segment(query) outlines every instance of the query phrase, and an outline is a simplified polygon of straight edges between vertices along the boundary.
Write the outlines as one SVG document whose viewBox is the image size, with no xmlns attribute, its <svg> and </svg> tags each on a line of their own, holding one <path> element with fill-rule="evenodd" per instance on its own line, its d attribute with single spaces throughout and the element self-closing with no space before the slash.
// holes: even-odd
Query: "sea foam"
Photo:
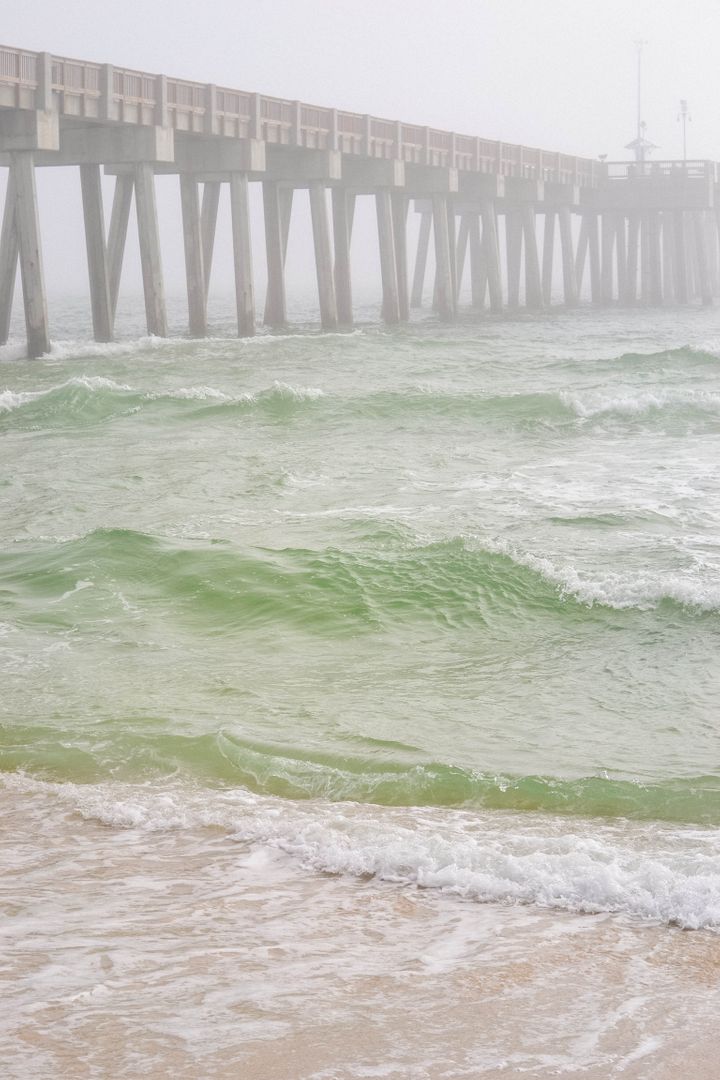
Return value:
<svg viewBox="0 0 720 1080">
<path fill-rule="evenodd" d="M 282 851 L 306 870 L 363 877 L 452 893 L 474 901 L 533 905 L 576 912 L 610 912 L 695 929 L 720 929 L 720 836 L 716 830 L 621 822 L 613 823 L 500 812 L 489 813 L 423 808 L 404 809 L 329 804 L 320 800 L 302 804 L 257 796 L 243 789 L 217 791 L 179 787 L 162 790 L 110 783 L 97 785 L 51 784 L 10 773 L 2 778 L 4 786 L 30 794 L 51 796 L 84 818 L 113 827 L 153 831 L 221 827 L 238 840 Z"/>
</svg>

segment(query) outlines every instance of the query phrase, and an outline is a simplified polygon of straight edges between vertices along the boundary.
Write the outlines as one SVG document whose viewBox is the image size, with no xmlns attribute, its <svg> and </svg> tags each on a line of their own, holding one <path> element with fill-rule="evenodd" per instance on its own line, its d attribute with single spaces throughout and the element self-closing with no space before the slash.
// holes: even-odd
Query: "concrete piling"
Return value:
<svg viewBox="0 0 720 1080">
<path fill-rule="evenodd" d="M 116 177 L 115 187 L 107 245 L 108 278 L 113 324 L 117 307 L 120 281 L 134 188 L 134 177 L 127 172 Z"/>
<path fill-rule="evenodd" d="M 267 290 L 264 320 L 267 325 L 276 328 L 285 327 L 287 320 L 284 266 L 287 241 L 287 230 L 282 227 L 280 203 L 280 190 L 277 182 L 263 181 L 263 199 L 267 269 Z M 289 224 L 289 214 L 287 218 Z"/>
<path fill-rule="evenodd" d="M 196 337 L 207 336 L 207 318 L 206 291 L 203 261 L 203 242 L 198 184 L 196 178 L 190 175 L 180 175 L 180 185 L 184 244 L 190 335 Z"/>
<path fill-rule="evenodd" d="M 11 169 L 8 179 L 2 225 L 0 232 L 0 345 L 4 345 L 8 340 L 12 305 L 14 295 L 18 260 L 18 240 L 16 224 L 16 208 L 15 175 Z"/>
<path fill-rule="evenodd" d="M 142 273 L 148 334 L 165 337 L 168 331 L 157 213 L 153 166 L 145 161 L 135 165 L 134 184 Z"/>
<path fill-rule="evenodd" d="M 332 192 L 333 233 L 334 251 L 334 276 L 338 321 L 341 326 L 348 328 L 353 326 L 353 315 L 350 249 L 354 214 L 355 196 L 342 187 L 334 187 Z"/>
<path fill-rule="evenodd" d="M 338 327 L 338 318 L 333 271 L 328 213 L 325 186 L 322 181 L 311 181 L 309 188 L 316 270 L 322 329 L 333 330 Z"/>
<path fill-rule="evenodd" d="M 419 309 L 422 305 L 422 300 L 432 222 L 432 213 L 424 212 L 421 216 L 411 298 L 411 307 Z"/>
<path fill-rule="evenodd" d="M 15 203 L 15 216 L 25 316 L 28 358 L 36 358 L 49 352 L 50 346 L 46 295 L 43 269 L 33 153 L 28 150 L 11 154 L 11 168 L 14 177 Z"/>
<path fill-rule="evenodd" d="M 432 200 L 436 269 L 437 307 L 440 318 L 446 321 L 452 321 L 455 316 L 455 295 L 453 281 L 451 246 L 448 225 L 447 198 L 442 194 L 433 194 Z"/>
<path fill-rule="evenodd" d="M 234 271 L 238 336 L 243 337 L 253 336 L 255 332 L 255 308 L 249 203 L 248 178 L 245 173 L 233 172 L 230 176 L 230 197 Z"/>
</svg>

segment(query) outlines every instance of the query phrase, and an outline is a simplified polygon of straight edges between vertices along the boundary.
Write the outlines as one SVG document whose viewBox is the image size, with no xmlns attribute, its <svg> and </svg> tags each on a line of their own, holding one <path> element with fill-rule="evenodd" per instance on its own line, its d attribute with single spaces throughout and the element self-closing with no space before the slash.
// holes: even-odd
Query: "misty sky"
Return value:
<svg viewBox="0 0 720 1080">
<path fill-rule="evenodd" d="M 679 99 L 688 98 L 692 120 L 688 129 L 688 156 L 720 159 L 720 0 L 460 0 L 397 2 L 390 0 L 223 0 L 126 0 L 116 5 L 90 0 L 61 4 L 54 0 L 29 0 L 22 5 L 3 0 L 0 34 L 3 43 L 253 90 L 572 153 L 626 157 L 623 147 L 635 134 L 635 38 L 645 37 L 643 114 L 649 138 L 660 147 L 656 156 L 681 157 L 681 135 L 677 117 Z M 77 259 L 61 256 L 56 234 L 46 254 L 49 277 L 61 271 L 66 282 L 85 273 L 79 243 Z M 56 228 L 76 233 L 74 210 Z M 41 198 L 47 206 L 49 179 L 42 177 Z"/>
</svg>

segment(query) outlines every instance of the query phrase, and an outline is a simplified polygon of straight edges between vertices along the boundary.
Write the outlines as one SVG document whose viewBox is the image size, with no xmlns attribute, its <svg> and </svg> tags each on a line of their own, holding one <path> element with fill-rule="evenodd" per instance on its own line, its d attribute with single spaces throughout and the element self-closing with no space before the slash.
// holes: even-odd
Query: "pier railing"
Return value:
<svg viewBox="0 0 720 1080">
<path fill-rule="evenodd" d="M 714 183 L 718 181 L 718 164 L 707 160 L 654 160 L 643 162 L 608 162 L 606 165 L 608 181 L 649 180 L 664 180 L 676 178 L 680 180 L 709 180 Z"/>
<path fill-rule="evenodd" d="M 398 159 L 407 163 L 448 167 L 466 171 L 591 187 L 605 178 L 606 169 L 599 161 L 351 112 L 114 66 L 0 46 L 0 107 L 29 108 L 46 107 L 50 99 L 61 115 L 145 125 L 162 124 L 183 132 L 239 138 L 257 138 L 276 145 L 339 150 L 346 154 L 385 159 Z"/>
</svg>

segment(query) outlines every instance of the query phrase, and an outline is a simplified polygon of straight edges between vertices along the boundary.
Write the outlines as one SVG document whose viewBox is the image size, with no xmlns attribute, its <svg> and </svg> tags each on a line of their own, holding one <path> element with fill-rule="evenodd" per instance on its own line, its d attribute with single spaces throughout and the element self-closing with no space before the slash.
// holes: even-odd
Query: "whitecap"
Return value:
<svg viewBox="0 0 720 1080">
<path fill-rule="evenodd" d="M 114 827 L 153 831 L 221 827 L 239 840 L 278 849 L 308 871 L 375 878 L 383 881 L 443 891 L 476 901 L 535 905 L 574 912 L 615 913 L 695 929 L 720 929 L 720 837 L 717 830 L 625 821 L 611 822 L 505 812 L 472 812 L 430 807 L 408 809 L 315 801 L 303 803 L 255 795 L 242 788 L 220 791 L 176 786 L 163 789 L 110 783 L 94 785 L 54 784 L 10 773 L 0 780 L 8 789 L 52 795 L 84 817 Z"/>
</svg>

